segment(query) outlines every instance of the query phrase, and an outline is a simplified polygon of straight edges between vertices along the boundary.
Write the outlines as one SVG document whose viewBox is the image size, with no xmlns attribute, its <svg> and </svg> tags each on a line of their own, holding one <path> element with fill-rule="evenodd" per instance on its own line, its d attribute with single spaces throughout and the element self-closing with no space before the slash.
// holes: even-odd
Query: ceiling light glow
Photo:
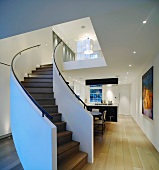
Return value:
<svg viewBox="0 0 159 170">
<path fill-rule="evenodd" d="M 143 24 L 146 24 L 148 22 L 145 20 L 144 19 Z"/>
<path fill-rule="evenodd" d="M 130 68 L 132 65 L 129 65 Z"/>
</svg>

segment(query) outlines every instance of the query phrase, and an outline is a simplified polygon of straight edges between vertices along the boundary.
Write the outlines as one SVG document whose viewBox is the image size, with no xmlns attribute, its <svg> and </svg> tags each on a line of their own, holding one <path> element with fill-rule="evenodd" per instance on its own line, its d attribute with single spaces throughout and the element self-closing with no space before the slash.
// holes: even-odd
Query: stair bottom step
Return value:
<svg viewBox="0 0 159 170">
<path fill-rule="evenodd" d="M 80 170 L 87 164 L 88 154 L 83 152 L 79 152 L 81 151 L 77 152 L 76 154 L 72 155 L 67 159 L 65 161 L 61 161 L 58 165 L 58 170 Z"/>
</svg>

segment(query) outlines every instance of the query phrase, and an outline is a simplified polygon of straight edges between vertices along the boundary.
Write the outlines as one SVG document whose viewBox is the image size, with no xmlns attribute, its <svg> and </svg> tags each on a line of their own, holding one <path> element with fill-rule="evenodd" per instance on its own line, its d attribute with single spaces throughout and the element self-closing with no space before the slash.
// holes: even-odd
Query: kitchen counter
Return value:
<svg viewBox="0 0 159 170">
<path fill-rule="evenodd" d="M 110 105 L 106 104 L 94 104 L 88 103 L 85 105 L 90 106 L 105 106 L 109 107 L 114 106 L 118 106 L 118 104 L 114 104 Z"/>
<path fill-rule="evenodd" d="M 99 112 L 103 113 L 101 112 L 106 111 L 106 121 L 110 121 L 117 122 L 118 120 L 118 104 L 107 105 L 103 104 L 94 104 L 89 103 L 85 104 L 87 105 L 87 110 L 92 111 L 93 107 L 95 109 L 99 109 Z"/>
</svg>

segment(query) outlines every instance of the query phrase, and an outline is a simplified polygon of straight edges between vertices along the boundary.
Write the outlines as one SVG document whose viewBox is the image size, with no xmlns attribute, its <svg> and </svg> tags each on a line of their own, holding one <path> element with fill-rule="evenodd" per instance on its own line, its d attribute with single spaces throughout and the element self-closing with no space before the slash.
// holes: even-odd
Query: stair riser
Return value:
<svg viewBox="0 0 159 170">
<path fill-rule="evenodd" d="M 21 84 L 25 87 L 50 87 L 51 88 L 52 87 L 53 89 L 53 83 L 44 83 L 40 82 L 42 83 L 36 83 L 38 82 L 34 83 L 35 82 L 31 83 L 30 82 L 28 83 L 23 83 Z"/>
<path fill-rule="evenodd" d="M 58 107 L 57 106 L 55 107 L 42 107 L 49 113 L 57 113 L 58 111 Z"/>
<path fill-rule="evenodd" d="M 54 93 L 31 93 L 31 96 L 34 96 L 32 97 L 36 99 L 41 98 L 39 99 L 44 98 L 45 99 L 50 98 L 54 98 Z"/>
<path fill-rule="evenodd" d="M 51 71 L 32 71 L 32 74 L 43 74 L 46 75 L 44 74 L 48 75 L 52 75 L 53 73 L 52 69 Z"/>
<path fill-rule="evenodd" d="M 55 125 L 57 128 L 57 132 L 61 132 L 66 130 L 66 124 L 61 124 L 63 125 Z"/>
<path fill-rule="evenodd" d="M 71 134 L 64 136 L 61 137 L 57 139 L 57 144 L 58 146 L 62 144 L 66 143 L 72 140 L 72 132 Z"/>
<path fill-rule="evenodd" d="M 60 122 L 61 120 L 61 115 L 56 115 L 58 116 L 53 116 L 53 119 L 51 120 L 53 123 L 56 122 Z"/>
<path fill-rule="evenodd" d="M 41 75 L 39 74 L 35 75 L 29 74 L 29 77 L 33 77 L 46 78 L 53 78 L 53 75 Z"/>
<path fill-rule="evenodd" d="M 53 68 L 51 66 L 50 68 L 44 67 L 39 67 L 41 68 L 36 68 L 37 71 L 53 71 Z"/>
<path fill-rule="evenodd" d="M 77 167 L 76 165 L 72 170 L 80 170 L 87 164 L 88 156 L 86 157 L 78 164 L 77 163 Z"/>
<path fill-rule="evenodd" d="M 45 82 L 46 84 L 46 82 L 50 83 L 53 82 L 53 79 L 51 78 L 39 79 L 41 78 L 25 78 L 25 82 L 29 83 L 32 82 L 30 83 L 35 82 L 39 82 L 40 83 Z"/>
<path fill-rule="evenodd" d="M 52 100 L 35 100 L 41 105 L 55 105 L 55 99 L 50 99 Z"/>
<path fill-rule="evenodd" d="M 75 146 L 68 150 L 57 156 L 58 163 L 59 163 L 64 160 L 68 158 L 69 156 L 78 152 L 79 150 L 79 145 Z"/>
<path fill-rule="evenodd" d="M 53 92 L 53 88 L 32 88 L 26 87 L 27 91 L 32 92 L 51 92 L 49 93 Z"/>
</svg>

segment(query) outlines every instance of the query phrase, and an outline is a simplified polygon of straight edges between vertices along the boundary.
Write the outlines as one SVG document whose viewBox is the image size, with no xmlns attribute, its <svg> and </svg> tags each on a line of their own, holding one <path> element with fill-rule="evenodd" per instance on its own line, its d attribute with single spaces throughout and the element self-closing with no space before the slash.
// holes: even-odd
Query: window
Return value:
<svg viewBox="0 0 159 170">
<path fill-rule="evenodd" d="M 102 85 L 91 85 L 90 88 L 90 102 L 101 103 L 102 99 Z"/>
</svg>

